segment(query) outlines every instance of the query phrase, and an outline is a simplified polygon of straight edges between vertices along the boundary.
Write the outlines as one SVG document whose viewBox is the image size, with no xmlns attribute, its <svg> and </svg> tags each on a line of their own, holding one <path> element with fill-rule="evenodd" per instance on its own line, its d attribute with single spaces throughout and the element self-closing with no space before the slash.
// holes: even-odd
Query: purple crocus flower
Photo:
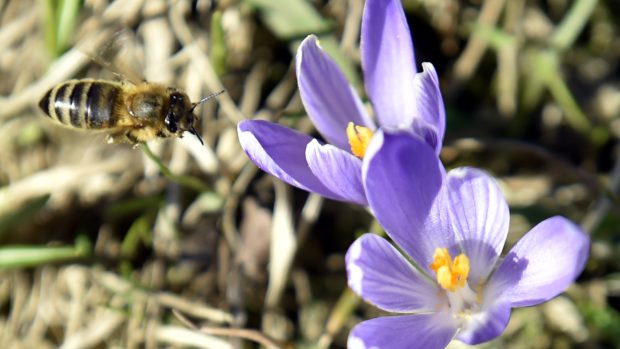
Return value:
<svg viewBox="0 0 620 349">
<path fill-rule="evenodd" d="M 375 234 L 366 234 L 355 241 L 346 254 L 348 285 L 361 297 L 381 309 L 399 314 L 365 321 L 354 327 L 349 337 L 348 348 L 444 348 L 453 338 L 469 344 L 476 344 L 493 339 L 503 332 L 509 320 L 511 308 L 535 305 L 553 298 L 565 290 L 583 270 L 588 256 L 589 238 L 580 228 L 565 218 L 558 216 L 543 221 L 522 237 L 504 258 L 500 258 L 509 226 L 509 210 L 500 190 L 492 178 L 484 172 L 473 168 L 458 168 L 446 173 L 432 148 L 427 143 L 409 133 L 378 131 L 368 148 L 362 172 L 369 205 L 376 217 L 399 249 Z"/>
<path fill-rule="evenodd" d="M 418 134 L 439 154 L 445 129 L 445 112 L 434 67 L 428 63 L 423 64 L 423 72 L 417 72 L 412 42 L 403 9 L 399 0 L 368 0 L 365 5 L 361 33 L 362 65 L 367 93 L 372 103 L 378 126 L 371 118 L 361 100 L 335 63 L 320 47 L 315 36 L 308 36 L 299 47 L 296 62 L 299 89 L 305 109 L 319 132 L 329 144 L 324 144 L 304 134 L 270 122 L 255 120 L 241 122 L 238 126 L 238 134 L 241 145 L 252 161 L 263 170 L 292 185 L 332 199 L 368 205 L 361 179 L 362 157 L 376 127 L 401 128 L 409 129 Z"/>
</svg>

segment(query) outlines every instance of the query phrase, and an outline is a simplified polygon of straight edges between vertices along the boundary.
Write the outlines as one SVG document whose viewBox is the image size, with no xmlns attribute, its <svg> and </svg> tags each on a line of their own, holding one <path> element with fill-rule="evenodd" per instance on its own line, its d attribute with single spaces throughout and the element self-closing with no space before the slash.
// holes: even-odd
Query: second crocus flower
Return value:
<svg viewBox="0 0 620 349">
<path fill-rule="evenodd" d="M 377 128 L 406 129 L 417 134 L 426 141 L 437 155 L 440 151 L 445 129 L 445 112 L 436 73 L 432 65 L 428 63 L 423 64 L 423 72 L 417 72 L 412 40 L 400 0 L 367 0 L 364 9 L 361 38 L 362 66 L 366 91 L 372 103 L 376 122 L 369 115 L 361 100 L 335 63 L 321 48 L 315 36 L 310 36 L 303 41 L 299 48 L 296 59 L 298 82 L 302 100 L 308 114 L 317 129 L 329 144 L 324 144 L 309 136 L 277 124 L 264 121 L 252 120 L 242 122 L 237 126 L 240 143 L 252 161 L 263 170 L 294 186 L 332 199 L 368 205 L 361 178 L 361 168 L 365 150 Z"/>
<path fill-rule="evenodd" d="M 456 168 L 447 173 L 427 143 L 410 133 L 400 132 L 391 133 L 378 131 L 368 149 L 362 172 L 370 209 L 398 248 L 375 234 L 365 234 L 353 243 L 346 255 L 348 285 L 365 300 L 384 310 L 399 314 L 365 321 L 354 327 L 349 337 L 349 348 L 398 349 L 413 348 L 442 349 L 454 338 L 469 344 L 477 344 L 500 336 L 508 323 L 512 308 L 535 305 L 551 299 L 565 290 L 583 270 L 588 256 L 589 238 L 577 225 L 562 217 L 556 216 L 539 223 L 518 241 L 504 258 L 500 258 L 508 232 L 509 222 L 508 206 L 499 188 L 488 174 L 475 168 Z"/>
</svg>

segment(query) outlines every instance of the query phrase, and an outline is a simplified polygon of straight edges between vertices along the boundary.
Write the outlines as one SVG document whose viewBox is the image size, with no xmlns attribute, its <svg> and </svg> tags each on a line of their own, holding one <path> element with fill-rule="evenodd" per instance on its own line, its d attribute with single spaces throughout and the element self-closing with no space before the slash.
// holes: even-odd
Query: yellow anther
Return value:
<svg viewBox="0 0 620 349">
<path fill-rule="evenodd" d="M 439 268 L 451 264 L 451 257 L 447 249 L 448 248 L 436 248 L 433 257 L 433 262 L 430 266 L 431 269 L 437 273 L 438 273 Z"/>
<path fill-rule="evenodd" d="M 368 128 L 362 126 L 356 125 L 355 126 L 353 122 L 349 122 L 346 131 L 352 153 L 358 157 L 362 159 L 364 155 L 372 137 L 373 131 Z"/>
<path fill-rule="evenodd" d="M 445 248 L 436 248 L 433 257 L 433 262 L 429 267 L 437 274 L 437 281 L 442 288 L 453 292 L 465 286 L 466 284 L 470 268 L 469 259 L 465 254 L 461 254 L 455 257 L 454 262 L 452 259 L 447 249 Z"/>
</svg>

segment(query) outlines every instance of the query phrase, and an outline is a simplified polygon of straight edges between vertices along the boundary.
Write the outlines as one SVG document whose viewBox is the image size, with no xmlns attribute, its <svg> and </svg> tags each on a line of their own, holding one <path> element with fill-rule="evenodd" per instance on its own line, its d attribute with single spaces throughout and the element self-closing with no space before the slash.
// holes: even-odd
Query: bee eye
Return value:
<svg viewBox="0 0 620 349">
<path fill-rule="evenodd" d="M 173 115 L 169 113 L 165 118 L 164 121 L 164 123 L 167 129 L 172 133 L 176 133 L 178 129 L 177 124 L 175 119 L 174 121 Z"/>
<path fill-rule="evenodd" d="M 170 94 L 170 105 L 173 106 L 177 105 L 178 104 L 183 104 L 184 97 L 181 93 L 177 92 L 175 92 Z"/>
</svg>

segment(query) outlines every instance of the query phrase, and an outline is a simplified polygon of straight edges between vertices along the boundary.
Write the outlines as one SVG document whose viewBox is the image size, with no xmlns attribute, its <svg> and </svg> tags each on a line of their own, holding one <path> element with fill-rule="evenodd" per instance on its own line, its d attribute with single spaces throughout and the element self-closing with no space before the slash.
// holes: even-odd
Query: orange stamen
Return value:
<svg viewBox="0 0 620 349">
<path fill-rule="evenodd" d="M 346 131 L 350 146 L 351 146 L 351 152 L 358 157 L 363 158 L 364 156 L 373 134 L 373 131 L 366 127 L 356 125 L 355 126 L 353 122 L 349 122 Z"/>
<path fill-rule="evenodd" d="M 433 262 L 429 267 L 437 274 L 437 281 L 443 289 L 453 292 L 465 286 L 466 284 L 470 268 L 469 259 L 464 253 L 456 256 L 453 261 L 447 249 L 448 248 L 436 248 L 433 257 Z"/>
</svg>

